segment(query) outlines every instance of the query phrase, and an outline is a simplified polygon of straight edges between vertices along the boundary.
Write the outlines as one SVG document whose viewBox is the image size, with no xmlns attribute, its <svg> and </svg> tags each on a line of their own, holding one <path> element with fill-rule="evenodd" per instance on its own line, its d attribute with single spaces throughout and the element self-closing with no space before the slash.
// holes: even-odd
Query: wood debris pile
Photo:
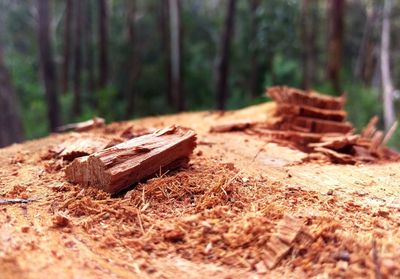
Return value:
<svg viewBox="0 0 400 279">
<path fill-rule="evenodd" d="M 360 135 L 354 134 L 355 128 L 346 120 L 347 114 L 344 110 L 345 99 L 344 96 L 338 97 L 325 96 L 314 92 L 306 92 L 296 89 L 282 86 L 284 87 L 272 87 L 267 90 L 267 94 L 277 103 L 276 118 L 267 131 L 262 128 L 256 128 L 257 131 L 268 135 L 272 138 L 279 140 L 288 141 L 296 145 L 301 149 L 307 152 L 316 154 L 317 153 L 325 155 L 334 163 L 350 164 L 354 164 L 358 162 L 371 162 L 377 160 L 391 160 L 398 159 L 399 155 L 384 146 L 391 135 L 389 132 L 385 138 L 383 131 L 377 130 L 376 126 L 378 121 L 377 116 L 373 118 L 368 125 Z"/>
<path fill-rule="evenodd" d="M 351 123 L 347 121 L 347 114 L 344 109 L 345 101 L 345 96 L 335 97 L 323 95 L 316 92 L 307 92 L 297 89 L 284 86 L 278 86 L 267 89 L 267 95 L 273 99 L 277 105 L 274 117 L 266 123 L 255 123 L 248 120 L 244 121 L 218 124 L 211 127 L 210 132 L 246 131 L 246 133 L 260 135 L 274 142 L 301 150 L 310 154 L 306 160 L 330 161 L 334 163 L 347 164 L 355 164 L 361 162 L 372 162 L 380 160 L 398 160 L 400 155 L 385 146 L 397 127 L 397 123 L 385 134 L 377 129 L 378 118 L 374 116 L 361 134 L 355 134 L 355 130 Z"/>
</svg>

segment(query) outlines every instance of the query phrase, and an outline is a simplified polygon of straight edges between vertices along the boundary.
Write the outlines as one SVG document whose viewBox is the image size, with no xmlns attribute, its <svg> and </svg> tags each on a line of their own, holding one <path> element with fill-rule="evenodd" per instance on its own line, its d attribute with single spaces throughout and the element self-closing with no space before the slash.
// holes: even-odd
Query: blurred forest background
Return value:
<svg viewBox="0 0 400 279">
<path fill-rule="evenodd" d="M 287 85 L 307 89 L 314 89 L 336 95 L 347 92 L 349 118 L 359 129 L 375 114 L 382 118 L 381 125 L 388 129 L 397 117 L 396 109 L 400 82 L 400 1 L 386 0 L 157 0 L 0 0 L 0 129 L 0 145 L 43 136 L 63 124 L 85 120 L 97 115 L 111 121 L 163 114 L 186 110 L 233 109 L 265 101 L 264 88 L 273 85 Z M 392 145 L 399 141 L 400 135 L 393 137 Z"/>
</svg>

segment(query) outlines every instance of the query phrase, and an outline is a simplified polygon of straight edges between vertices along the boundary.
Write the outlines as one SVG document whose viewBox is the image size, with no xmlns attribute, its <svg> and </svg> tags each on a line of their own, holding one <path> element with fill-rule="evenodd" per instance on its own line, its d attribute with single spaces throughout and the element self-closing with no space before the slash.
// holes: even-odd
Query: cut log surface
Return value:
<svg viewBox="0 0 400 279">
<path fill-rule="evenodd" d="M 90 185 L 111 193 L 116 193 L 142 180 L 150 177 L 160 172 L 176 168 L 186 164 L 190 155 L 193 151 L 196 145 L 196 135 L 193 130 L 181 127 L 172 126 L 155 132 L 148 135 L 141 136 L 87 156 L 76 159 L 66 168 L 66 176 L 67 180 L 73 183 L 78 183 L 82 185 Z"/>
</svg>

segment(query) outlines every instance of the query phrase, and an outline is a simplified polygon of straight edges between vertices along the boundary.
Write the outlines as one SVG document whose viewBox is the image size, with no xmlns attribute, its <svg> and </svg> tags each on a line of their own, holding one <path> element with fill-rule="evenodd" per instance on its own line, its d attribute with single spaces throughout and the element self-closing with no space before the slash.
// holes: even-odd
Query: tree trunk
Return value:
<svg viewBox="0 0 400 279">
<path fill-rule="evenodd" d="M 252 0 L 250 6 L 251 4 L 251 27 L 250 34 L 252 42 L 253 40 L 251 58 L 250 82 L 249 91 L 250 89 L 251 96 L 256 97 L 258 96 L 260 92 L 258 90 L 259 70 L 258 57 L 257 34 L 258 28 L 257 9 L 260 3 L 260 0 Z"/>
<path fill-rule="evenodd" d="M 68 90 L 69 72 L 70 59 L 71 47 L 71 31 L 72 19 L 73 1 L 71 0 L 67 0 L 66 2 L 65 17 L 64 38 L 63 59 L 63 71 L 62 76 L 63 74 L 62 87 L 62 93 L 66 94 Z"/>
<path fill-rule="evenodd" d="M 89 0 L 84 3 L 86 3 L 85 10 L 84 14 L 86 15 L 85 20 L 85 29 L 84 27 L 85 35 L 81 38 L 84 40 L 85 50 L 85 67 L 87 74 L 87 86 L 90 96 L 90 100 L 93 106 L 97 105 L 96 104 L 96 100 L 94 95 L 95 89 L 95 85 L 94 62 L 94 55 L 93 32 L 93 12 L 92 1 Z"/>
<path fill-rule="evenodd" d="M 136 86 L 137 79 L 139 74 L 137 47 L 135 27 L 136 5 L 136 0 L 128 0 L 128 13 L 127 18 L 128 34 L 128 38 L 130 49 L 128 67 L 128 80 L 126 88 L 127 103 L 126 112 L 125 114 L 127 118 L 131 116 L 135 110 Z"/>
<path fill-rule="evenodd" d="M 182 37 L 181 14 L 181 5 L 180 0 L 169 0 L 169 7 L 170 29 L 170 33 L 171 67 L 171 93 L 173 97 L 175 106 L 178 111 L 182 111 L 184 108 L 184 98 L 182 80 L 182 67 L 183 63 L 182 58 Z"/>
<path fill-rule="evenodd" d="M 160 1 L 160 23 L 159 21 L 160 26 L 161 40 L 161 52 L 163 55 L 163 60 L 165 72 L 165 87 L 166 99 L 167 103 L 170 107 L 174 106 L 174 101 L 172 96 L 171 83 L 172 78 L 171 73 L 172 66 L 171 63 L 171 54 L 170 31 L 169 27 L 170 23 L 169 12 L 169 6 L 167 1 Z"/>
<path fill-rule="evenodd" d="M 314 8 L 310 4 L 309 0 L 301 0 L 301 20 L 300 25 L 302 48 L 302 66 L 303 76 L 302 85 L 303 89 L 307 90 L 311 88 L 313 84 L 314 79 L 315 63 L 314 56 L 316 55 L 315 38 L 313 27 L 316 24 L 313 21 L 314 18 L 312 8 Z"/>
<path fill-rule="evenodd" d="M 328 58 L 328 77 L 336 94 L 340 94 L 342 90 L 340 80 L 340 73 L 342 61 L 343 36 L 344 28 L 344 18 L 345 0 L 332 0 L 328 2 L 329 8 L 328 7 L 329 29 Z"/>
<path fill-rule="evenodd" d="M 49 28 L 50 26 L 49 5 L 48 0 L 38 0 L 38 33 L 40 60 L 42 75 L 45 87 L 45 91 L 47 103 L 48 111 L 49 126 L 51 131 L 56 131 L 57 125 L 58 127 L 60 123 L 59 118 L 59 106 L 57 88 L 57 84 L 55 68 L 54 66 L 52 52 L 50 37 L 50 32 Z"/>
<path fill-rule="evenodd" d="M 390 63 L 390 17 L 392 6 L 392 0 L 384 0 L 383 17 L 382 23 L 381 44 L 381 53 L 380 51 L 381 67 L 382 82 L 383 92 L 384 118 L 385 130 L 388 131 L 393 124 L 396 118 L 393 100 L 393 92 L 394 90 L 391 78 Z"/>
<path fill-rule="evenodd" d="M 99 16 L 98 15 L 99 41 L 99 78 L 98 85 L 99 89 L 106 88 L 108 81 L 108 38 L 107 25 L 108 21 L 107 14 L 107 4 L 106 0 L 98 0 Z"/>
<path fill-rule="evenodd" d="M 74 116 L 79 116 L 81 113 L 81 75 L 82 61 L 81 42 L 82 38 L 81 33 L 82 28 L 81 1 L 76 1 L 75 19 L 74 22 L 75 23 L 74 28 L 75 39 L 74 42 L 74 97 L 73 110 Z"/>
<path fill-rule="evenodd" d="M 236 4 L 236 0 L 228 0 L 227 2 L 224 29 L 221 39 L 220 54 L 217 63 L 217 81 L 216 85 L 217 103 L 217 108 L 221 110 L 225 109 L 225 105 L 228 94 L 228 77 L 230 57 L 230 47 L 233 35 L 234 25 L 234 21 Z"/>
<path fill-rule="evenodd" d="M 17 104 L 15 93 L 7 70 L 3 58 L 2 48 L 0 45 L 0 108 L 1 112 L 0 117 L 0 147 L 3 147 L 13 143 L 23 141 L 23 131 L 20 117 Z"/>
</svg>

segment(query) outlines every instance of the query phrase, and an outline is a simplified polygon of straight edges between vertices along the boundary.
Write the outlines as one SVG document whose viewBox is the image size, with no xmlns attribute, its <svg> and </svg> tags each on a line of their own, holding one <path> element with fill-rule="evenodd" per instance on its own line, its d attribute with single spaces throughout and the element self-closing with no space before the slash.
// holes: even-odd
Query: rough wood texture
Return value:
<svg viewBox="0 0 400 279">
<path fill-rule="evenodd" d="M 293 246 L 293 244 L 302 229 L 302 223 L 299 219 L 287 215 L 277 224 L 276 231 L 272 235 L 267 245 L 266 250 L 266 257 L 264 258 L 264 262 L 269 269 L 273 268 L 288 254 Z"/>
<path fill-rule="evenodd" d="M 196 145 L 196 135 L 192 130 L 185 128 L 172 126 L 155 132 L 152 134 L 141 136 L 85 157 L 75 159 L 66 169 L 66 177 L 70 182 L 94 186 L 111 193 L 118 192 L 130 186 L 163 170 L 173 169 L 179 167 L 188 162 L 188 158 L 193 151 Z"/>
<path fill-rule="evenodd" d="M 96 137 L 90 136 L 92 137 L 82 137 L 68 140 L 57 147 L 58 158 L 59 156 L 66 160 L 72 160 L 79 157 L 86 156 L 105 149 L 121 142 L 121 140 L 104 138 L 105 137 Z"/>
<path fill-rule="evenodd" d="M 297 130 L 299 127 L 301 131 L 304 131 L 314 133 L 339 133 L 343 134 L 351 132 L 353 128 L 351 124 L 347 122 L 338 122 L 318 119 L 306 117 L 295 117 L 290 121 L 293 130 Z"/>
<path fill-rule="evenodd" d="M 347 114 L 345 111 L 337 110 L 329 110 L 323 109 L 307 106 L 299 106 L 292 104 L 279 104 L 276 113 L 279 115 L 294 115 L 322 119 L 343 122 L 346 118 Z"/>
<path fill-rule="evenodd" d="M 293 104 L 297 105 L 313 107 L 322 109 L 337 110 L 342 110 L 344 106 L 345 101 L 345 97 L 336 97 L 326 96 L 312 92 L 307 93 L 301 90 L 284 86 L 278 86 L 274 87 L 270 87 L 267 92 L 267 95 L 271 97 L 275 101 L 278 103 Z"/>
</svg>

